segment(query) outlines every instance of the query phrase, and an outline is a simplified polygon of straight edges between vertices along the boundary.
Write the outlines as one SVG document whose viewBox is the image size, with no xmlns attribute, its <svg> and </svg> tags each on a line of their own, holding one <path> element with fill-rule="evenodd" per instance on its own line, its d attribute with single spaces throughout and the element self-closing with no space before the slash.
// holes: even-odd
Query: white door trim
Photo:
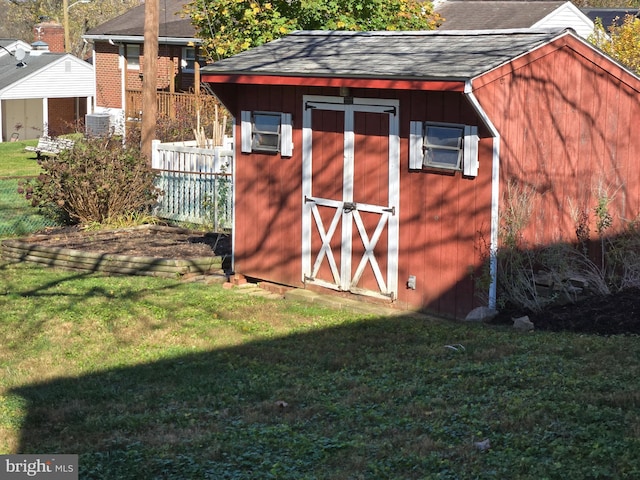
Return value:
<svg viewBox="0 0 640 480">
<path fill-rule="evenodd" d="M 400 165 L 399 101 L 393 99 L 353 98 L 351 103 L 345 103 L 345 97 L 303 96 L 303 107 L 302 149 L 303 155 L 302 178 L 302 281 L 338 290 L 347 290 L 357 293 L 395 299 L 398 291 L 399 196 Z M 385 113 L 389 115 L 389 142 L 388 165 L 389 190 L 387 206 L 358 204 L 357 210 L 349 211 L 344 208 L 346 203 L 353 202 L 354 166 L 354 112 Z M 314 197 L 312 181 L 313 166 L 312 143 L 312 114 L 315 109 L 345 112 L 343 188 L 343 200 L 339 201 Z M 386 281 L 373 252 L 386 226 L 388 234 L 388 243 Z M 359 261 L 352 278 L 352 261 L 351 238 L 354 223 L 364 244 L 365 253 Z M 380 292 L 365 291 L 356 287 L 368 262 L 372 267 Z M 345 219 L 345 211 L 353 216 L 353 221 L 342 221 L 342 237 L 339 269 L 330 247 L 330 243 L 340 221 Z M 367 233 L 358 210 L 377 213 L 381 215 L 378 225 L 371 236 Z M 321 237 L 322 246 L 314 262 L 312 258 L 311 243 L 314 222 Z M 337 209 L 328 228 L 324 228 L 318 209 L 318 205 Z M 329 264 L 334 283 L 315 278 L 322 262 L 326 258 Z"/>
</svg>

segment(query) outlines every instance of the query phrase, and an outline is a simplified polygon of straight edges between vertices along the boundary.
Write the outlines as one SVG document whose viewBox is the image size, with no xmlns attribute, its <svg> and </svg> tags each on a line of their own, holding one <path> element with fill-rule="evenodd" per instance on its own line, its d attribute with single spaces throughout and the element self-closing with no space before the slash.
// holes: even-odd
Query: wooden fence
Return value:
<svg viewBox="0 0 640 480">
<path fill-rule="evenodd" d="M 152 142 L 152 168 L 158 172 L 157 186 L 164 192 L 155 209 L 155 214 L 161 218 L 204 225 L 218 232 L 231 230 L 233 217 L 233 139 L 226 137 L 224 146 L 209 148 L 198 148 L 195 141 L 189 142 L 163 143 L 156 140 Z"/>
<path fill-rule="evenodd" d="M 157 105 L 157 115 L 174 118 L 179 111 L 194 116 L 199 110 L 203 118 L 208 115 L 212 117 L 216 106 L 220 107 L 220 102 L 215 96 L 203 94 L 198 95 L 191 93 L 176 93 L 156 91 Z M 142 116 L 142 91 L 138 90 L 126 90 L 125 95 L 125 115 L 127 119 L 134 120 L 140 120 Z"/>
</svg>

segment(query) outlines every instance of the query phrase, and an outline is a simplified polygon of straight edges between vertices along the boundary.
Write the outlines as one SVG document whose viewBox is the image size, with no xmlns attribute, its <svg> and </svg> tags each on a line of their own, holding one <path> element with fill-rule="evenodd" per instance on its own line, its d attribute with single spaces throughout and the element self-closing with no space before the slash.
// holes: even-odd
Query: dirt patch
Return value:
<svg viewBox="0 0 640 480">
<path fill-rule="evenodd" d="M 83 230 L 75 226 L 52 228 L 26 238 L 27 242 L 50 246 L 90 252 L 146 257 L 177 259 L 187 259 L 216 256 L 229 256 L 231 252 L 230 236 L 223 234 L 200 232 L 174 227 L 158 225 L 145 225 L 138 227 L 124 229 L 91 231 Z"/>
<path fill-rule="evenodd" d="M 606 296 L 591 297 L 576 303 L 550 307 L 539 313 L 528 312 L 511 308 L 503 311 L 491 322 L 497 324 L 511 324 L 513 319 L 527 314 L 537 330 L 562 331 L 607 335 L 630 334 L 640 334 L 640 289 L 628 289 Z"/>
</svg>

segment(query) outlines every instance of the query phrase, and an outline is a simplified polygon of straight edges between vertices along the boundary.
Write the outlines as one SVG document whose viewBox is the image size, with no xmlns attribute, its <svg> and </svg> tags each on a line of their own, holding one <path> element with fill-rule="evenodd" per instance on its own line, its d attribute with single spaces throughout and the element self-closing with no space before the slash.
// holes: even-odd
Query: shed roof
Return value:
<svg viewBox="0 0 640 480">
<path fill-rule="evenodd" d="M 201 71 L 206 82 L 208 74 L 221 75 L 251 75 L 402 79 L 468 80 L 501 65 L 542 45 L 567 32 L 566 30 L 544 31 L 519 30 L 483 31 L 437 31 L 384 32 L 300 31 L 204 67 Z"/>
<path fill-rule="evenodd" d="M 83 37 L 89 39 L 107 39 L 111 37 L 133 39 L 138 36 L 140 41 L 144 39 L 145 6 L 141 5 L 130 10 L 125 13 L 87 31 Z M 182 38 L 190 40 L 196 37 L 196 31 L 189 16 L 182 18 L 181 13 L 190 0 L 165 0 L 159 4 L 159 39 L 168 38 Z"/>
<path fill-rule="evenodd" d="M 529 28 L 566 3 L 566 0 L 560 1 L 480 1 L 458 0 L 448 0 L 436 6 L 436 11 L 445 19 L 439 30 L 478 30 L 490 28 L 497 29 Z"/>
</svg>

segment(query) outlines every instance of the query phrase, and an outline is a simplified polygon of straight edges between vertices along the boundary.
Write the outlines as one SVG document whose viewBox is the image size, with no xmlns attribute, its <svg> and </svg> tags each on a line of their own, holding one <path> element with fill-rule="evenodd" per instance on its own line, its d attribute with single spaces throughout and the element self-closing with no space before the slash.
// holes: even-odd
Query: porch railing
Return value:
<svg viewBox="0 0 640 480">
<path fill-rule="evenodd" d="M 152 167 L 157 173 L 157 185 L 163 192 L 156 206 L 154 213 L 161 218 L 204 225 L 216 232 L 228 231 L 232 228 L 233 210 L 233 140 L 227 137 L 224 146 L 211 148 L 198 148 L 195 141 L 191 142 L 161 143 L 155 139 L 152 144 Z"/>
<path fill-rule="evenodd" d="M 206 112 L 213 112 L 216 105 L 221 105 L 217 98 L 211 95 L 187 93 L 174 93 L 159 91 L 157 93 L 157 112 L 159 116 L 167 116 L 173 119 L 178 111 L 195 116 L 197 111 Z M 137 120 L 141 119 L 142 111 L 142 90 L 126 90 L 125 97 L 125 114 L 127 119 L 132 120 Z"/>
</svg>

